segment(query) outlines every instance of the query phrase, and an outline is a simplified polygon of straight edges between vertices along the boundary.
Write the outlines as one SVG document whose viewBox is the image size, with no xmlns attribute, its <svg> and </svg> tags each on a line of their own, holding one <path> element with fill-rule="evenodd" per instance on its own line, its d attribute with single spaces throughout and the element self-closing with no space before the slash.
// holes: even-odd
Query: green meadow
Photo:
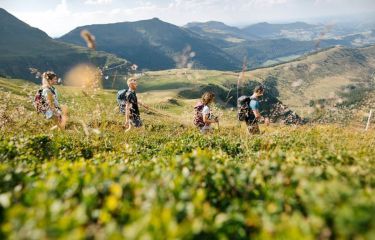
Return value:
<svg viewBox="0 0 375 240">
<path fill-rule="evenodd" d="M 69 106 L 69 123 L 65 132 L 52 128 L 53 124 L 34 112 L 32 104 L 33 96 L 38 86 L 21 80 L 0 79 L 0 127 L 1 131 L 0 144 L 0 239 L 375 239 L 375 130 L 366 131 L 338 124 L 309 124 L 302 126 L 287 126 L 276 124 L 261 127 L 263 134 L 256 136 L 249 136 L 244 125 L 236 121 L 236 112 L 219 105 L 213 108 L 221 118 L 220 126 L 216 126 L 212 134 L 202 135 L 192 126 L 193 106 L 198 99 L 180 96 L 187 86 L 175 80 L 172 86 L 167 74 L 157 77 L 155 72 L 141 78 L 139 99 L 148 105 L 149 109 L 140 108 L 145 127 L 125 133 L 123 126 L 123 116 L 118 114 L 114 90 L 101 90 L 87 93 L 78 88 L 59 86 L 60 102 Z M 235 74 L 219 79 L 213 71 L 204 83 L 222 83 L 229 78 L 237 79 Z M 172 70 L 169 78 L 178 78 Z"/>
</svg>

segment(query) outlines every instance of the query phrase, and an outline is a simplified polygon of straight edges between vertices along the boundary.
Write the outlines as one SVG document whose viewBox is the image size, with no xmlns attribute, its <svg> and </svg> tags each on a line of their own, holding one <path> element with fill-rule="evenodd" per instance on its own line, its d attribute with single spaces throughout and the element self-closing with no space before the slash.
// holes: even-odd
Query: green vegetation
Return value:
<svg viewBox="0 0 375 240">
<path fill-rule="evenodd" d="M 78 239 L 97 238 L 116 239 L 120 238 L 133 239 L 147 238 L 162 239 L 300 239 L 373 239 L 375 226 L 375 167 L 373 159 L 375 152 L 375 131 L 364 132 L 335 125 L 321 125 L 298 127 L 289 127 L 274 125 L 262 128 L 264 135 L 249 137 L 244 126 L 238 126 L 233 112 L 222 111 L 223 125 L 211 135 L 203 136 L 191 127 L 193 101 L 176 97 L 175 101 L 169 101 L 170 106 L 177 103 L 181 105 L 182 112 L 175 112 L 175 108 L 154 109 L 157 104 L 165 104 L 165 99 L 160 97 L 166 92 L 141 93 L 139 97 L 152 106 L 151 111 L 142 111 L 145 127 L 128 133 L 123 132 L 122 119 L 117 113 L 114 91 L 100 91 L 91 95 L 83 94 L 79 88 L 58 87 L 62 100 L 70 109 L 70 122 L 65 132 L 50 129 L 53 125 L 31 110 L 30 93 L 38 87 L 19 80 L 0 80 L 0 127 L 3 134 L 0 139 L 0 238 L 21 239 L 44 239 L 59 238 Z"/>
</svg>

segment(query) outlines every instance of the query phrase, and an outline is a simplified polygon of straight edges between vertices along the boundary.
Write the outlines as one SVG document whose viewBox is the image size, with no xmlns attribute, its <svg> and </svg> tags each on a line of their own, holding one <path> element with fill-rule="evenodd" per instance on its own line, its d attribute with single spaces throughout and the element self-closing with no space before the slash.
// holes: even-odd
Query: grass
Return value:
<svg viewBox="0 0 375 240">
<path fill-rule="evenodd" d="M 364 132 L 338 125 L 312 125 L 300 127 L 274 125 L 261 127 L 263 135 L 249 137 L 244 126 L 235 121 L 235 113 L 228 110 L 214 109 L 220 113 L 223 123 L 212 135 L 202 136 L 192 125 L 192 107 L 196 100 L 179 98 L 177 90 L 163 90 L 140 93 L 139 98 L 152 107 L 151 111 L 140 109 L 145 127 L 126 133 L 122 127 L 122 116 L 118 115 L 115 100 L 115 91 L 102 90 L 88 95 L 83 94 L 82 89 L 69 87 L 58 87 L 62 103 L 68 104 L 70 111 L 70 122 L 65 132 L 50 130 L 52 124 L 31 110 L 30 94 L 38 87 L 20 81 L 0 80 L 1 113 L 0 166 L 0 237 L 12 239 L 49 239 L 54 238 L 87 239 L 99 238 L 114 239 L 249 239 L 373 239 L 375 235 L 375 192 L 375 165 L 373 159 L 375 152 L 375 131 Z"/>
</svg>

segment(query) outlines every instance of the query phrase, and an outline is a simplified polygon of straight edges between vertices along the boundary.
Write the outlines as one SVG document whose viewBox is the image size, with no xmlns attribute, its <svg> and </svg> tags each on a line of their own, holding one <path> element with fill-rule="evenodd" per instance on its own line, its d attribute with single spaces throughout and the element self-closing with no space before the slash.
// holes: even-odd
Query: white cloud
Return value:
<svg viewBox="0 0 375 240">
<path fill-rule="evenodd" d="M 282 4 L 284 4 L 288 2 L 288 0 L 253 0 L 254 5 L 263 6 L 272 6 Z"/>
<path fill-rule="evenodd" d="M 112 0 L 87 0 L 83 3 L 90 5 L 103 5 L 112 3 Z"/>
<path fill-rule="evenodd" d="M 280 21 L 290 21 L 304 19 L 311 17 L 322 16 L 326 16 L 333 13 L 343 13 L 358 12 L 362 9 L 368 9 L 375 5 L 375 1 L 365 0 L 359 0 L 355 4 L 348 0 L 240 0 L 166 0 L 162 3 L 158 0 L 143 0 L 139 1 L 125 0 L 118 1 L 108 0 L 86 0 L 79 3 L 72 0 L 60 0 L 59 4 L 54 8 L 47 11 L 43 10 L 23 12 L 15 12 L 16 16 L 31 25 L 40 28 L 45 31 L 50 35 L 55 37 L 66 33 L 78 26 L 92 24 L 142 20 L 157 17 L 172 24 L 183 25 L 189 22 L 196 21 L 204 21 L 215 20 L 224 22 L 233 25 L 239 24 L 243 25 L 263 21 L 275 22 Z M 94 5 L 89 8 L 82 6 L 83 3 L 89 4 L 93 3 L 102 5 L 98 6 Z"/>
<path fill-rule="evenodd" d="M 68 8 L 67 2 L 66 0 L 62 0 L 61 3 L 60 3 L 56 6 L 55 10 L 49 11 L 50 13 L 54 13 L 54 12 L 58 14 L 69 14 L 70 12 Z"/>
</svg>

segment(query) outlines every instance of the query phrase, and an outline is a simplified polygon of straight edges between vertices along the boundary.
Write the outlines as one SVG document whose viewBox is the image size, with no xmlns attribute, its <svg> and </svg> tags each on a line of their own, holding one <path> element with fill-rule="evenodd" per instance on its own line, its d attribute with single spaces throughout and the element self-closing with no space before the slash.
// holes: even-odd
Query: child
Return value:
<svg viewBox="0 0 375 240">
<path fill-rule="evenodd" d="M 67 114 L 66 116 L 67 108 L 64 106 L 60 107 L 58 100 L 58 94 L 56 89 L 54 85 L 58 84 L 58 78 L 55 73 L 51 71 L 47 71 L 42 74 L 42 82 L 41 95 L 44 100 L 44 108 L 41 112 L 45 115 L 46 119 L 53 119 L 58 127 L 61 129 L 65 129 L 66 124 L 67 120 Z"/>
<path fill-rule="evenodd" d="M 212 131 L 211 123 L 217 123 L 219 122 L 217 117 L 213 117 L 213 116 L 210 109 L 210 105 L 213 101 L 214 103 L 215 95 L 215 94 L 211 92 L 205 92 L 202 96 L 201 100 L 195 107 L 195 111 L 196 111 L 195 115 L 194 124 L 200 129 L 201 133 L 205 134 L 211 131 Z"/>
<path fill-rule="evenodd" d="M 250 110 L 251 110 L 254 115 L 254 118 L 248 118 L 252 120 L 246 121 L 246 122 L 248 129 L 248 133 L 251 134 L 260 134 L 260 130 L 258 125 L 258 121 L 262 119 L 264 119 L 266 125 L 270 124 L 269 123 L 269 119 L 267 118 L 262 117 L 259 110 L 260 106 L 259 101 L 259 97 L 263 96 L 264 92 L 264 87 L 262 86 L 258 86 L 254 89 L 253 94 L 250 98 L 251 99 L 249 105 Z"/>
<path fill-rule="evenodd" d="M 127 83 L 129 88 L 126 92 L 125 99 L 125 128 L 128 124 L 128 130 L 127 128 L 126 132 L 130 130 L 132 126 L 138 128 L 142 126 L 142 121 L 141 121 L 139 109 L 138 102 L 136 94 L 137 84 L 137 80 L 134 78 L 128 78 Z"/>
</svg>

